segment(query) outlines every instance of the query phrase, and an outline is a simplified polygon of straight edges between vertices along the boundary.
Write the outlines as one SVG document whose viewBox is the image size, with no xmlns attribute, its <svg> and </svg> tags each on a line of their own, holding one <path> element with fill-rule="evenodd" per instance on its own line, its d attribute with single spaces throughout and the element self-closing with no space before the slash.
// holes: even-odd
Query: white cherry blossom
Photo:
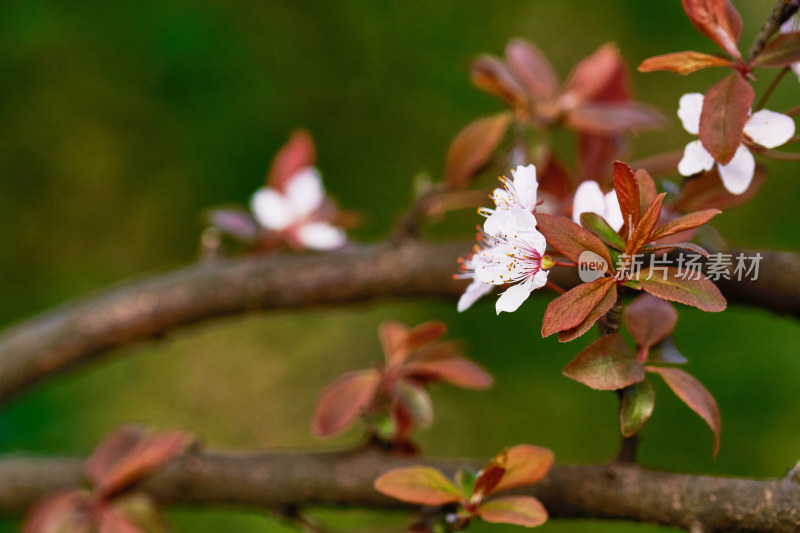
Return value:
<svg viewBox="0 0 800 533">
<path fill-rule="evenodd" d="M 580 217 L 582 213 L 591 212 L 600 215 L 615 231 L 619 231 L 624 222 L 618 198 L 614 190 L 608 193 L 603 193 L 598 183 L 592 180 L 587 180 L 580 184 L 575 193 L 573 201 L 573 209 L 572 213 L 573 221 L 580 225 Z"/>
<path fill-rule="evenodd" d="M 339 248 L 346 244 L 347 238 L 344 231 L 328 222 L 323 215 L 326 197 L 319 171 L 314 167 L 303 167 L 288 179 L 283 191 L 270 187 L 262 187 L 255 192 L 250 202 L 251 210 L 257 222 L 265 229 L 286 234 L 290 239 L 304 247 L 319 250 L 329 250 Z"/>
<path fill-rule="evenodd" d="M 514 208 L 506 210 L 498 210 L 487 219 L 485 226 L 492 228 L 495 232 L 490 234 L 493 240 L 492 245 L 479 251 L 473 265 L 475 278 L 491 285 L 512 285 L 500 295 L 496 303 L 496 312 L 514 312 L 527 299 L 532 291 L 546 285 L 548 273 L 546 269 L 552 266 L 552 261 L 544 255 L 546 247 L 546 239 L 536 228 L 536 220 L 533 214 L 525 209 Z"/>
<path fill-rule="evenodd" d="M 495 204 L 495 209 L 481 208 L 480 212 L 486 217 L 498 210 L 507 210 L 515 208 L 524 209 L 531 212 L 536 208 L 538 187 L 536 168 L 532 163 L 526 166 L 519 165 L 511 171 L 512 180 L 504 176 L 500 178 L 503 188 L 496 188 L 491 196 Z"/>
<path fill-rule="evenodd" d="M 718 164 L 698 139 L 687 144 L 683 156 L 678 166 L 679 173 L 685 176 L 690 176 L 702 171 L 711 170 L 716 162 L 723 183 L 726 189 L 733 194 L 743 194 L 752 182 L 755 170 L 755 159 L 744 143 L 739 146 L 733 158 L 726 165 Z M 751 114 L 744 128 L 744 134 L 752 141 L 766 148 L 775 148 L 787 142 L 795 134 L 795 125 L 792 118 L 783 114 L 767 110 L 760 110 Z M 687 132 L 697 135 L 699 131 L 700 117 L 705 96 L 699 93 L 689 93 L 682 96 L 679 103 L 678 115 Z"/>
</svg>

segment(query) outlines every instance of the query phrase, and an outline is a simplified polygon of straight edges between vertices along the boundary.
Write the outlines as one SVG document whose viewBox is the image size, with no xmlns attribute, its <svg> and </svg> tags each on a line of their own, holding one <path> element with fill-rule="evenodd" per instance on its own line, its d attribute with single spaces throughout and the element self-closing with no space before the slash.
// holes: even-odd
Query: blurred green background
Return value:
<svg viewBox="0 0 800 533">
<path fill-rule="evenodd" d="M 403 1 L 104 1 L 4 0 L 0 10 L 0 324 L 9 324 L 127 277 L 166 270 L 196 260 L 203 209 L 224 203 L 245 203 L 260 184 L 273 155 L 296 125 L 308 128 L 316 139 L 325 185 L 342 206 L 363 213 L 365 223 L 351 235 L 362 243 L 382 239 L 410 198 L 413 178 L 421 170 L 438 177 L 449 141 L 471 119 L 500 110 L 500 104 L 468 84 L 467 61 L 478 52 L 501 54 L 507 39 L 520 35 L 537 43 L 564 77 L 572 64 L 606 41 L 615 41 L 633 66 L 650 55 L 686 49 L 717 52 L 685 19 L 678 0 L 551 1 L 537 0 L 407 2 Z M 588 462 L 609 459 L 618 444 L 615 397 L 594 392 L 561 376 L 561 369 L 590 338 L 566 345 L 538 337 L 539 325 L 548 297 L 540 294 L 514 314 L 495 317 L 491 297 L 460 316 L 452 302 L 381 303 L 307 312 L 229 319 L 180 331 L 157 343 L 128 348 L 23 395 L 0 411 L 0 449 L 5 453 L 87 453 L 103 435 L 124 422 L 137 421 L 163 428 L 181 427 L 201 436 L 211 446 L 233 448 L 324 448 L 358 440 L 357 430 L 331 443 L 315 443 L 307 427 L 318 391 L 341 372 L 370 365 L 381 357 L 375 328 L 387 316 L 409 321 L 445 320 L 473 357 L 496 375 L 497 387 L 483 394 L 442 387 L 434 390 L 439 422 L 418 437 L 427 453 L 489 457 L 505 445 L 528 442 L 552 448 L 561 462 Z M 652 467 L 745 476 L 780 476 L 800 458 L 798 323 L 752 309 L 732 308 L 719 316 L 681 309 L 676 339 L 693 372 L 716 396 L 724 418 L 720 457 L 711 460 L 711 432 L 659 382 L 655 414 L 643 433 L 641 460 Z M 796 207 L 800 192 L 796 166 L 771 162 L 771 178 L 751 204 L 719 216 L 716 225 L 732 244 L 797 250 Z M 682 146 L 689 140 L 674 114 L 681 93 L 705 90 L 722 72 L 708 71 L 684 78 L 666 73 L 632 74 L 638 98 L 659 107 L 669 119 L 664 133 L 644 133 L 634 140 L 631 159 Z M 288 532 L 285 525 L 260 513 L 189 509 L 170 512 L 177 531 Z M 316 514 L 331 525 L 365 532 L 404 522 L 402 516 L 324 510 Z M 736 1 L 746 23 L 742 42 L 749 46 L 773 1 Z M 651 531 L 647 526 L 553 521 L 542 532 Z M 469 239 L 478 220 L 471 212 L 446 221 L 436 232 Z M 782 111 L 797 104 L 797 80 L 791 77 L 776 93 L 769 108 Z M 17 531 L 17 518 L 2 518 L 0 531 Z M 475 531 L 508 531 L 513 528 L 480 526 Z M 763 90 L 771 76 L 766 75 L 756 83 Z"/>
</svg>

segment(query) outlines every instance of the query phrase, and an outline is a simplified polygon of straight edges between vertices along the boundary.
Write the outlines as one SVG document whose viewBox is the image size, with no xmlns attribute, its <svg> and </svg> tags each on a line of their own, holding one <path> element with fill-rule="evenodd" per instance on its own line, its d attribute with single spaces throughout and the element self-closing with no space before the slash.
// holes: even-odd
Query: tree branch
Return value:
<svg viewBox="0 0 800 533">
<path fill-rule="evenodd" d="M 469 242 L 425 243 L 411 241 L 397 247 L 386 245 L 363 246 L 328 254 L 289 255 L 206 262 L 149 278 L 126 283 L 30 319 L 0 333 L 0 400 L 5 400 L 49 376 L 90 360 L 114 348 L 161 336 L 178 327 L 225 316 L 275 309 L 294 309 L 325 305 L 341 305 L 383 298 L 452 297 L 459 295 L 466 283 L 452 279 L 457 257 L 466 255 L 470 249 Z M 800 254 L 761 251 L 762 258 L 758 280 L 741 282 L 720 280 L 718 285 L 730 302 L 762 308 L 800 318 Z M 572 287 L 577 282 L 576 269 L 555 268 L 548 279 L 563 287 Z"/>
<path fill-rule="evenodd" d="M 689 529 L 699 522 L 709 531 L 796 532 L 800 526 L 800 485 L 780 480 L 762 481 L 677 474 L 645 469 L 637 466 L 613 463 L 608 465 L 556 466 L 543 481 L 521 491 L 535 496 L 543 502 L 552 518 L 582 518 L 637 521 Z M 390 468 L 415 464 L 429 464 L 451 476 L 459 466 L 482 467 L 482 462 L 462 460 L 431 460 L 397 457 L 372 449 L 334 453 L 272 453 L 250 454 L 195 451 L 180 459 L 147 482 L 142 488 L 164 505 L 229 505 L 272 509 L 303 506 L 349 506 L 392 509 L 404 509 L 410 506 L 378 494 L 373 488 L 373 480 Z M 17 458 L 0 459 L 0 511 L 20 512 L 47 493 L 80 486 L 82 460 L 75 458 Z"/>
</svg>

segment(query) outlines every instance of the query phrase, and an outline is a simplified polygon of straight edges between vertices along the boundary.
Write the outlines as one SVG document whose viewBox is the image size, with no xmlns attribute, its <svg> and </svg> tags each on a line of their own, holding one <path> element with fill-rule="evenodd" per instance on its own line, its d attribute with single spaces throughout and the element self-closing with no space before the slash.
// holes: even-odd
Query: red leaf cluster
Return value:
<svg viewBox="0 0 800 533">
<path fill-rule="evenodd" d="M 482 389 L 490 387 L 493 381 L 490 375 L 474 363 L 459 355 L 459 346 L 455 343 L 438 341 L 446 332 L 446 326 L 439 322 L 429 322 L 410 328 L 399 321 L 386 321 L 380 325 L 379 331 L 385 362 L 383 368 L 356 371 L 345 374 L 324 389 L 320 396 L 312 423 L 312 430 L 318 437 L 326 437 L 345 431 L 362 415 L 376 416 L 385 412 L 389 415 L 393 424 L 392 439 L 397 445 L 405 444 L 415 427 L 431 425 L 433 416 L 432 403 L 426 385 L 435 382 L 446 382 L 463 388 Z"/>
<path fill-rule="evenodd" d="M 477 516 L 490 523 L 504 523 L 533 527 L 543 524 L 547 519 L 547 513 L 540 501 L 530 496 L 508 496 L 492 497 L 498 492 L 538 482 L 546 475 L 553 463 L 554 456 L 550 450 L 532 445 L 517 445 L 498 454 L 477 474 L 467 470 L 458 471 L 455 484 L 438 470 L 430 467 L 411 467 L 391 469 L 375 480 L 375 490 L 392 497 L 409 503 L 431 506 L 458 503 L 463 510 L 457 515 L 462 527 Z"/>
<path fill-rule="evenodd" d="M 145 495 L 132 491 L 136 485 L 163 467 L 183 452 L 190 442 L 190 438 L 183 432 L 149 433 L 138 427 L 128 426 L 115 431 L 103 440 L 84 464 L 84 476 L 93 489 L 72 491 L 49 496 L 34 506 L 26 520 L 23 532 L 28 533 L 47 533 L 55 531 L 63 533 L 85 533 L 91 531 L 102 533 L 143 533 L 151 530 L 148 525 L 159 524 L 162 520 L 153 504 Z"/>
</svg>

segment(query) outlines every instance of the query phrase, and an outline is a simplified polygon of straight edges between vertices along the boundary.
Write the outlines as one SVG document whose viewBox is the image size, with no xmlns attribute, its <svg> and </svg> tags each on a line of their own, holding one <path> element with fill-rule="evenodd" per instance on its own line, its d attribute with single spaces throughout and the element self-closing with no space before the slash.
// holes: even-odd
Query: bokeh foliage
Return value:
<svg viewBox="0 0 800 533">
<path fill-rule="evenodd" d="M 499 2 L 443 0 L 422 3 L 357 0 L 330 2 L 171 0 L 136 2 L 6 0 L 0 6 L 0 324 L 8 324 L 124 278 L 195 261 L 204 208 L 245 201 L 262 180 L 271 157 L 295 126 L 304 125 L 315 137 L 326 185 L 342 206 L 362 212 L 365 223 L 352 234 L 362 242 L 383 238 L 411 195 L 413 176 L 422 171 L 439 176 L 450 139 L 471 119 L 500 110 L 498 102 L 468 85 L 467 60 L 477 52 L 500 53 L 508 38 L 520 35 L 537 43 L 562 73 L 603 42 L 616 41 L 631 64 L 668 50 L 706 49 L 709 45 L 684 17 L 679 2 L 510 0 Z M 164 428 L 182 427 L 223 448 L 316 446 L 307 427 L 318 390 L 337 375 L 380 359 L 376 327 L 383 318 L 396 317 L 411 323 L 435 318 L 451 325 L 451 337 L 465 339 L 469 354 L 497 376 L 496 389 L 480 393 L 442 387 L 434 391 L 439 421 L 419 438 L 428 453 L 490 457 L 503 446 L 529 441 L 555 450 L 559 461 L 604 461 L 617 446 L 616 401 L 612 394 L 594 392 L 561 376 L 561 369 L 590 338 L 563 346 L 538 334 L 546 297 L 539 293 L 517 313 L 496 318 L 490 301 L 459 316 L 453 302 L 393 303 L 244 318 L 189 329 L 156 344 L 129 348 L 24 395 L 0 411 L 0 448 L 3 452 L 84 453 L 117 424 L 134 420 Z M 800 435 L 793 429 L 800 413 L 795 392 L 800 384 L 797 322 L 735 307 L 718 316 L 682 309 L 675 337 L 692 370 L 718 398 L 723 417 L 722 447 L 717 461 L 710 458 L 711 436 L 703 423 L 659 385 L 655 414 L 643 433 L 642 458 L 646 465 L 689 471 L 776 477 L 800 458 Z M 770 162 L 772 177 L 750 205 L 722 214 L 714 223 L 733 245 L 797 249 L 796 212 L 800 183 L 792 163 Z M 659 107 L 669 119 L 665 132 L 640 134 L 631 158 L 682 147 L 688 139 L 674 114 L 681 93 L 704 90 L 720 75 L 707 71 L 685 78 L 664 73 L 632 75 L 638 98 Z M 248 512 L 179 510 L 172 514 L 179 531 L 288 532 L 279 522 Z M 361 530 L 387 520 L 383 514 L 327 511 L 319 513 L 323 520 Z M 772 1 L 735 2 L 746 20 L 743 43 L 751 42 Z M 468 239 L 477 220 L 471 212 L 453 215 L 430 233 Z M 541 531 L 646 531 L 648 527 L 553 522 Z M 796 105 L 797 81 L 790 78 L 774 96 L 770 108 L 780 111 Z M 6 519 L 0 531 L 16 531 L 16 519 Z M 353 431 L 335 442 L 341 445 L 359 437 Z"/>
</svg>

